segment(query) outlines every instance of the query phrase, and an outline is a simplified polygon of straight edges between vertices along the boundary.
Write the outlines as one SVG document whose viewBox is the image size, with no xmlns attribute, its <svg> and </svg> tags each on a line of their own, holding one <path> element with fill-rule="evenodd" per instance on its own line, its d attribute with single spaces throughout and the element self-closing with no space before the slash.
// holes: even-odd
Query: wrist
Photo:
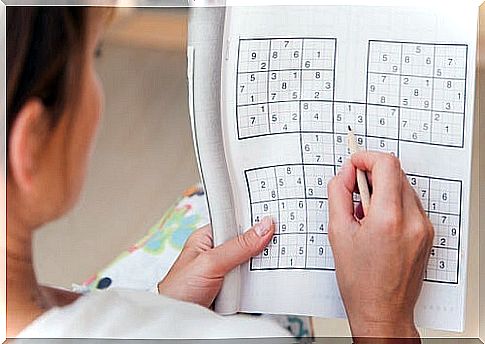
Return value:
<svg viewBox="0 0 485 344">
<path fill-rule="evenodd" d="M 365 344 L 369 343 L 382 344 L 392 343 L 407 344 L 421 343 L 419 333 L 413 321 L 400 321 L 398 322 L 376 321 L 370 322 L 351 322 L 350 325 L 355 344 Z"/>
</svg>

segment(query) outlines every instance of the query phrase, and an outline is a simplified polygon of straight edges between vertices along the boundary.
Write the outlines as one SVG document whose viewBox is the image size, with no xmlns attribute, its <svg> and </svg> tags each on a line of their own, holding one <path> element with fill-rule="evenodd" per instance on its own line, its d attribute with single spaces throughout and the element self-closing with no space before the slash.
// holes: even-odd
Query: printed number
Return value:
<svg viewBox="0 0 485 344">
<path fill-rule="evenodd" d="M 442 197 L 441 197 L 443 201 L 447 201 L 448 199 L 448 195 L 446 192 L 442 194 Z"/>
</svg>

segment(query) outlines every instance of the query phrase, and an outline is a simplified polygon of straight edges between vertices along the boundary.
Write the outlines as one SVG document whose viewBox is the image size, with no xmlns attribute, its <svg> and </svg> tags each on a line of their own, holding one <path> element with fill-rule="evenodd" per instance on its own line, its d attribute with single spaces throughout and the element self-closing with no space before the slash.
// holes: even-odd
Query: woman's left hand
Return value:
<svg viewBox="0 0 485 344">
<path fill-rule="evenodd" d="M 195 303 L 207 307 L 211 306 L 221 287 L 226 274 L 239 265 L 247 261 L 252 257 L 258 255 L 267 245 L 271 239 L 274 232 L 274 225 L 271 218 L 267 217 L 243 234 L 213 249 L 212 232 L 210 226 L 206 226 L 195 231 L 188 239 L 180 255 L 164 279 L 158 283 L 158 293 L 180 300 Z"/>
</svg>

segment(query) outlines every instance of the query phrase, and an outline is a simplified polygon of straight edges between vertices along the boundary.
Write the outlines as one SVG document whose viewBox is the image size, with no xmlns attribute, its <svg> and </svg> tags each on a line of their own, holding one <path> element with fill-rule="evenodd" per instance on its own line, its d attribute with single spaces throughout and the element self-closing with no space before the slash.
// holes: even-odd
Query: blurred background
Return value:
<svg viewBox="0 0 485 344">
<path fill-rule="evenodd" d="M 116 17 L 106 33 L 101 54 L 97 61 L 97 69 L 105 90 L 105 107 L 87 179 L 80 201 L 72 213 L 36 232 L 34 247 L 36 266 L 40 282 L 71 288 L 71 283 L 80 283 L 97 271 L 104 267 L 123 250 L 138 241 L 177 199 L 186 188 L 198 182 L 199 178 L 193 148 L 187 100 L 186 67 L 187 8 L 164 8 L 142 9 L 119 9 Z"/>
<path fill-rule="evenodd" d="M 200 181 L 193 151 L 187 100 L 186 73 L 187 8 L 162 8 L 140 9 L 119 9 L 117 17 L 109 28 L 104 41 L 102 56 L 98 59 L 98 71 L 104 85 L 106 97 L 105 110 L 87 180 L 81 199 L 77 206 L 67 217 L 36 232 L 34 243 L 35 262 L 40 282 L 70 288 L 72 283 L 80 283 L 105 266 L 122 251 L 140 239 L 176 200 L 186 188 Z M 469 276 L 467 308 L 467 328 L 463 336 L 475 336 L 478 331 L 479 278 L 478 253 L 478 185 L 485 185 L 485 180 L 479 182 L 478 145 L 479 132 L 477 124 L 473 171 L 472 216 L 470 239 Z M 345 320 L 315 319 L 316 336 L 336 336 L 350 334 Z M 484 49 L 485 27 L 480 24 L 480 49 Z M 423 331 L 425 336 L 446 336 L 450 334 L 433 331 Z M 483 64 L 480 64 L 481 73 L 476 82 L 483 87 Z M 482 91 L 477 99 L 477 123 L 479 111 L 479 98 L 485 99 Z M 485 7 L 481 5 L 481 24 L 485 19 Z M 485 247 L 484 234 L 481 247 Z M 484 158 L 481 167 L 485 169 Z"/>
</svg>

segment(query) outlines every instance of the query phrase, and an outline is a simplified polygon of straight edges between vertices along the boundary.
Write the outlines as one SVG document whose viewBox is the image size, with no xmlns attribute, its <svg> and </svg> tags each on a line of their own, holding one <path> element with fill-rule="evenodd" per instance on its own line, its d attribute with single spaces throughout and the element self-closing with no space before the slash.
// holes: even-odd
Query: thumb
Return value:
<svg viewBox="0 0 485 344">
<path fill-rule="evenodd" d="M 236 237 L 211 250 L 208 254 L 211 273 L 215 275 L 224 275 L 226 274 L 239 265 L 247 261 L 252 257 L 258 255 L 267 245 L 271 239 L 275 229 L 275 226 L 271 217 L 264 217 L 261 222 L 255 225 L 243 234 Z"/>
</svg>

